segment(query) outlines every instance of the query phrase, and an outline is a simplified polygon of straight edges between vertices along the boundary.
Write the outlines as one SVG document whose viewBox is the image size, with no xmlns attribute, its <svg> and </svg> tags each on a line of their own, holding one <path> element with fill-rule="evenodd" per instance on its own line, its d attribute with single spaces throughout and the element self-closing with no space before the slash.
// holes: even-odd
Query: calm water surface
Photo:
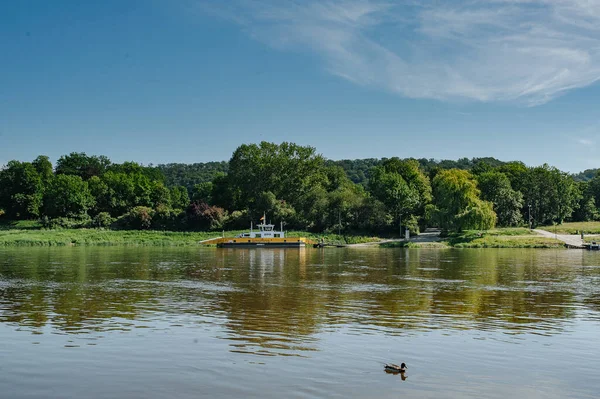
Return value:
<svg viewBox="0 0 600 399">
<path fill-rule="evenodd" d="M 0 398 L 9 398 L 305 398 L 386 398 L 390 397 L 441 398 L 598 398 L 600 387 L 600 253 L 571 250 L 412 250 L 397 249 L 259 250 L 199 248 L 0 248 Z M 407 362 L 407 379 L 383 373 L 383 362 Z"/>
</svg>

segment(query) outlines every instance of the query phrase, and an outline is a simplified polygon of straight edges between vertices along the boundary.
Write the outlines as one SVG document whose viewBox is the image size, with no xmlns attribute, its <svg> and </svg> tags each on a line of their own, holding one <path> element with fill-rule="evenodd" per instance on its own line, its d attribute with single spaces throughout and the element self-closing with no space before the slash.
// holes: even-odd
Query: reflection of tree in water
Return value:
<svg viewBox="0 0 600 399">
<path fill-rule="evenodd" d="M 366 332 L 374 330 L 390 334 L 402 334 L 433 329 L 467 329 L 555 333 L 560 332 L 568 321 L 577 316 L 577 308 L 583 305 L 594 315 L 600 311 L 600 296 L 595 288 L 600 280 L 600 268 L 577 268 L 588 258 L 573 258 L 570 251 L 502 250 L 327 250 L 255 250 L 124 248 L 66 248 L 62 249 L 4 250 L 0 262 L 0 321 L 38 329 L 47 326 L 66 332 L 87 332 L 131 328 L 139 325 L 182 318 L 191 323 L 210 320 L 222 330 L 220 337 L 231 340 L 234 350 L 266 354 L 295 354 L 317 348 L 314 338 L 317 333 L 347 326 Z"/>
</svg>

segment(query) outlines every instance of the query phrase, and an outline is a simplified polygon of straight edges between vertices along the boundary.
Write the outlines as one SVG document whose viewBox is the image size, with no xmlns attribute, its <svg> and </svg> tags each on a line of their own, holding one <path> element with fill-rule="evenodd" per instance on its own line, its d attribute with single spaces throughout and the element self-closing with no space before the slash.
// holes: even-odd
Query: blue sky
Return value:
<svg viewBox="0 0 600 399">
<path fill-rule="evenodd" d="M 55 161 L 60 155 L 75 151 L 106 155 L 116 162 L 131 160 L 146 163 L 226 161 L 239 144 L 263 141 L 290 141 L 313 146 L 328 159 L 398 157 L 449 158 L 491 156 L 504 160 L 520 159 L 533 166 L 546 162 L 572 172 L 600 166 L 600 0 L 541 0 L 395 1 L 331 0 L 318 1 L 255 0 L 101 1 L 0 1 L 0 165 L 11 159 L 30 160 L 43 153 Z"/>
</svg>

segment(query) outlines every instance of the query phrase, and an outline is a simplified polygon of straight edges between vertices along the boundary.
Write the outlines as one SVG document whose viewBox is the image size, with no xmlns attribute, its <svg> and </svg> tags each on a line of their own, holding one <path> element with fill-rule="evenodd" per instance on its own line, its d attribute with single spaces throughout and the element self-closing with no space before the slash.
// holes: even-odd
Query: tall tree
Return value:
<svg viewBox="0 0 600 399">
<path fill-rule="evenodd" d="M 546 164 L 542 166 L 529 168 L 522 183 L 523 186 L 522 191 L 524 195 L 526 207 L 531 206 L 532 216 L 535 225 L 558 223 L 562 223 L 566 218 L 570 217 L 578 205 L 581 194 L 573 178 L 568 174 Z"/>
<path fill-rule="evenodd" d="M 417 160 L 401 160 L 398 158 L 385 159 L 380 165 L 373 168 L 370 173 L 369 190 L 373 196 L 385 204 L 390 214 L 397 219 L 399 225 L 410 220 L 416 220 L 424 215 L 425 206 L 431 201 L 431 186 L 428 178 L 421 169 Z M 413 229 L 417 226 L 411 226 Z"/>
<path fill-rule="evenodd" d="M 56 174 L 60 174 L 75 175 L 80 177 L 84 180 L 88 180 L 93 176 L 101 176 L 104 174 L 111 163 L 109 159 L 105 156 L 89 156 L 82 152 L 80 153 L 74 152 L 68 155 L 61 156 L 57 162 L 56 167 Z"/>
<path fill-rule="evenodd" d="M 522 221 L 521 210 L 523 206 L 523 194 L 512 189 L 509 179 L 505 174 L 497 171 L 489 171 L 481 173 L 477 176 L 478 186 L 481 191 L 481 197 L 482 199 L 493 203 L 494 210 L 498 218 L 498 224 L 501 226 L 518 226 Z"/>
<path fill-rule="evenodd" d="M 186 209 L 190 202 L 189 196 L 186 187 L 182 186 L 176 186 L 171 189 L 171 205 L 173 209 L 178 209 L 182 210 Z"/>
<path fill-rule="evenodd" d="M 28 162 L 13 161 L 8 162 L 6 168 L 0 171 L 0 208 L 4 210 L 8 218 L 17 219 L 22 219 L 35 218 L 39 216 L 42 203 L 43 189 L 43 184 L 41 178 L 35 166 Z"/>
<path fill-rule="evenodd" d="M 470 173 L 464 170 L 452 169 L 439 172 L 433 180 L 433 190 L 434 202 L 431 211 L 431 219 L 446 231 L 459 231 L 470 229 L 486 230 L 494 227 L 496 222 L 496 215 L 493 210 L 493 206 L 491 202 L 480 200 L 480 193 L 475 181 Z"/>
<path fill-rule="evenodd" d="M 89 189 L 87 182 L 83 181 L 81 177 L 73 175 L 56 175 L 49 183 L 44 195 L 44 203 L 43 210 L 44 215 L 51 217 L 79 217 L 86 214 L 88 210 L 94 206 L 95 201 Z"/>
<path fill-rule="evenodd" d="M 298 199 L 316 185 L 321 185 L 325 182 L 324 169 L 324 160 L 322 156 L 318 155 L 313 147 L 305 147 L 285 142 L 279 145 L 274 143 L 262 142 L 260 144 L 242 145 L 236 149 L 229 163 L 228 182 L 233 192 L 240 193 L 234 205 L 237 209 L 252 208 L 261 193 L 270 191 L 279 199 L 284 200 L 295 206 L 299 205 Z"/>
</svg>

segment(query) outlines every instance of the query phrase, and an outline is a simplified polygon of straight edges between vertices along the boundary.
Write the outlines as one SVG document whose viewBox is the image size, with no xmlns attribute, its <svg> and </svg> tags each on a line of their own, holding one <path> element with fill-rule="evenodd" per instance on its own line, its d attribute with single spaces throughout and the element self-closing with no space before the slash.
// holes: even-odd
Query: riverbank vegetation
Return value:
<svg viewBox="0 0 600 399">
<path fill-rule="evenodd" d="M 484 231 L 478 230 L 467 230 L 460 233 L 452 233 L 435 242 L 422 242 L 398 241 L 380 244 L 383 247 L 435 248 L 563 248 L 565 244 L 561 241 L 553 238 L 549 238 L 538 235 L 526 228 L 497 228 Z"/>
<path fill-rule="evenodd" d="M 489 231 L 495 227 L 539 226 L 565 222 L 587 222 L 599 219 L 600 177 L 586 175 L 586 182 L 548 165 L 529 167 L 520 162 L 503 162 L 490 158 L 463 159 L 456 161 L 441 161 L 397 158 L 335 161 L 327 160 L 316 152 L 315 148 L 288 143 L 263 143 L 238 146 L 229 161 L 187 165 L 179 164 L 144 166 L 134 162 L 112 163 L 106 156 L 75 153 L 63 156 L 53 165 L 45 155 L 30 162 L 11 161 L 0 170 L 0 222 L 7 226 L 23 220 L 37 221 L 41 230 L 82 229 L 81 234 L 106 234 L 110 231 L 181 231 L 181 237 L 200 237 L 202 232 L 239 231 L 258 221 L 263 214 L 278 226 L 282 223 L 285 230 L 297 230 L 319 235 L 337 234 L 347 241 L 354 237 L 361 241 L 369 237 L 387 237 L 409 228 L 413 235 L 428 226 L 440 227 L 450 236 L 472 230 Z M 486 232 L 484 237 L 473 238 L 468 245 L 491 245 L 493 234 Z M 457 242 L 453 246 L 468 244 Z"/>
<path fill-rule="evenodd" d="M 582 232 L 585 234 L 600 234 L 600 221 L 589 221 L 585 222 L 566 222 L 562 224 L 558 225 L 551 225 L 538 227 L 541 229 L 552 233 L 563 234 L 581 234 Z"/>
</svg>

